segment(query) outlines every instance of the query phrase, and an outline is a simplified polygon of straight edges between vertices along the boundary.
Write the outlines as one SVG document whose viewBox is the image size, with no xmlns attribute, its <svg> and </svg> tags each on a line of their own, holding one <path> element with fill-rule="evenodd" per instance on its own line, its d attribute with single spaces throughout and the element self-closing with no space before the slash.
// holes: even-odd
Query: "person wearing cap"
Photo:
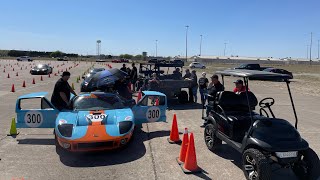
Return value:
<svg viewBox="0 0 320 180">
<path fill-rule="evenodd" d="M 211 76 L 211 81 L 208 86 L 208 90 L 207 88 L 208 94 L 211 96 L 208 96 L 208 104 L 210 104 L 210 101 L 214 101 L 216 96 L 217 92 L 222 91 L 224 91 L 225 88 L 224 87 L 220 82 L 217 75 L 213 74 L 215 75 Z M 206 113 L 208 117 L 210 111 L 211 111 L 213 107 L 209 106 L 206 107 Z M 204 121 L 204 124 L 199 127 L 205 127 L 205 126 L 207 123 L 208 122 Z"/>
<path fill-rule="evenodd" d="M 247 91 L 246 90 L 246 88 L 243 84 L 243 81 L 240 79 L 239 79 L 234 82 L 235 84 L 235 89 L 234 87 L 233 92 L 237 94 L 243 92 Z M 248 90 L 249 91 L 250 91 L 249 87 Z"/>
<path fill-rule="evenodd" d="M 206 77 L 206 73 L 204 72 L 203 71 L 202 75 L 201 79 L 200 77 L 198 82 L 199 86 L 199 90 L 201 98 L 202 105 L 205 105 L 206 99 L 207 87 L 209 82 L 207 78 Z"/>
<path fill-rule="evenodd" d="M 62 76 L 56 83 L 54 87 L 53 93 L 51 99 L 51 103 L 59 110 L 65 109 L 68 108 L 69 104 L 70 97 L 70 93 L 74 94 L 75 96 L 77 95 L 74 91 L 70 86 L 68 82 L 69 79 L 71 74 L 69 74 L 71 73 L 66 71 L 64 72 L 63 72 Z"/>
</svg>

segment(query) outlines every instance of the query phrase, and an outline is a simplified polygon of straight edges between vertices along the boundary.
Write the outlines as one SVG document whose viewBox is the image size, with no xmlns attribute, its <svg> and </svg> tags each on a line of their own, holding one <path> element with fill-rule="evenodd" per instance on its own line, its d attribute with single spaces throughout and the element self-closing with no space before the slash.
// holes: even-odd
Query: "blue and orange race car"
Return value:
<svg viewBox="0 0 320 180">
<path fill-rule="evenodd" d="M 21 96 L 17 99 L 16 106 L 17 120 L 16 122 L 17 128 L 54 128 L 54 132 L 56 141 L 56 145 L 70 151 L 89 151 L 115 149 L 126 145 L 132 137 L 135 125 L 145 123 L 166 121 L 167 100 L 165 95 L 161 93 L 153 91 L 144 91 L 141 100 L 136 104 L 129 104 L 116 94 L 101 92 L 93 92 L 80 94 L 71 98 L 70 109 L 61 111 L 57 110 L 46 98 L 47 92 L 43 92 L 33 93 Z"/>
</svg>

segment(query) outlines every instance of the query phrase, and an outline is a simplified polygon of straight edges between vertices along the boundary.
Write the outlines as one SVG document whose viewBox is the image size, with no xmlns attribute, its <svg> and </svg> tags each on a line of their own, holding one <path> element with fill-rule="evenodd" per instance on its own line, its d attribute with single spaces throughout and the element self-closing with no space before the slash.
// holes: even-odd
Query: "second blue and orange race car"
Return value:
<svg viewBox="0 0 320 180">
<path fill-rule="evenodd" d="M 16 107 L 17 119 L 17 128 L 54 128 L 54 132 L 56 141 L 56 145 L 70 151 L 89 151 L 115 149 L 126 145 L 132 137 L 135 125 L 144 123 L 166 121 L 167 100 L 165 95 L 161 93 L 152 91 L 144 91 L 141 100 L 136 104 L 131 101 L 126 101 L 117 95 L 112 93 L 98 92 L 85 93 L 72 97 L 69 110 L 58 111 L 46 98 L 47 92 L 34 93 L 21 96 L 17 99 Z"/>
</svg>

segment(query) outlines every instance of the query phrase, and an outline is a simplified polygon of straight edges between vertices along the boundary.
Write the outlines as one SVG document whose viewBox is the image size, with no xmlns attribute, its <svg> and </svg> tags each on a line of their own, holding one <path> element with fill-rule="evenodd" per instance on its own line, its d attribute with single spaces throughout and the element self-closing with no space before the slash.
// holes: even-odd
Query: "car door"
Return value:
<svg viewBox="0 0 320 180">
<path fill-rule="evenodd" d="M 157 92 L 154 94 L 150 94 L 144 95 L 138 103 L 134 106 L 133 106 L 132 110 L 134 114 L 135 122 L 135 124 L 149 123 L 158 122 L 165 122 L 166 120 L 166 116 L 167 102 L 165 94 L 161 95 Z"/>
<path fill-rule="evenodd" d="M 28 95 L 17 99 L 16 105 L 16 112 L 17 116 L 16 121 L 16 127 L 19 128 L 54 128 L 55 126 L 55 122 L 57 115 L 58 117 L 59 112 L 45 97 L 41 96 L 32 96 Z"/>
</svg>

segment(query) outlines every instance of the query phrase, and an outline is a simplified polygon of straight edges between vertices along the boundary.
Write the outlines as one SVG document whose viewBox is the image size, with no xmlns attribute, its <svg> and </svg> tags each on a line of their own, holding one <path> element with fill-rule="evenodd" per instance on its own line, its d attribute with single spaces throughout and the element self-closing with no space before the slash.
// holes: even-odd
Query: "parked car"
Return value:
<svg viewBox="0 0 320 180">
<path fill-rule="evenodd" d="M 57 61 L 68 61 L 68 59 L 66 57 L 62 58 L 64 57 L 61 57 L 57 58 Z"/>
<path fill-rule="evenodd" d="M 236 69 L 242 69 L 253 70 L 257 70 L 261 71 L 265 69 L 269 68 L 271 67 L 261 67 L 260 64 L 240 64 L 240 66 L 233 68 Z"/>
<path fill-rule="evenodd" d="M 52 73 L 53 72 L 53 68 L 46 64 L 39 64 L 30 70 L 30 74 L 34 75 L 38 75 L 42 74 L 47 75 Z"/>
<path fill-rule="evenodd" d="M 121 60 L 117 59 L 113 59 L 112 62 L 113 63 L 121 63 Z"/>
<path fill-rule="evenodd" d="M 162 59 L 151 59 L 147 62 L 150 63 L 166 63 L 166 60 Z"/>
<path fill-rule="evenodd" d="M 129 63 L 129 60 L 127 59 L 121 59 L 121 61 L 120 59 L 121 63 Z"/>
<path fill-rule="evenodd" d="M 182 60 L 173 60 L 172 63 L 177 64 L 182 64 L 180 65 L 184 66 L 184 61 Z"/>
<path fill-rule="evenodd" d="M 293 78 L 293 76 L 292 72 L 287 71 L 287 70 L 275 68 L 267 68 L 262 71 L 277 73 L 282 74 L 286 74 L 292 77 L 290 78 Z"/>
<path fill-rule="evenodd" d="M 198 62 L 193 62 L 188 66 L 191 68 L 199 68 L 204 69 L 207 67 L 203 64 Z"/>
<path fill-rule="evenodd" d="M 27 56 L 20 56 L 22 57 L 18 57 L 17 60 L 18 61 L 27 61 L 32 62 L 33 60 L 31 57 Z"/>
<path fill-rule="evenodd" d="M 102 59 L 97 59 L 96 62 L 106 62 L 106 60 Z"/>
</svg>

